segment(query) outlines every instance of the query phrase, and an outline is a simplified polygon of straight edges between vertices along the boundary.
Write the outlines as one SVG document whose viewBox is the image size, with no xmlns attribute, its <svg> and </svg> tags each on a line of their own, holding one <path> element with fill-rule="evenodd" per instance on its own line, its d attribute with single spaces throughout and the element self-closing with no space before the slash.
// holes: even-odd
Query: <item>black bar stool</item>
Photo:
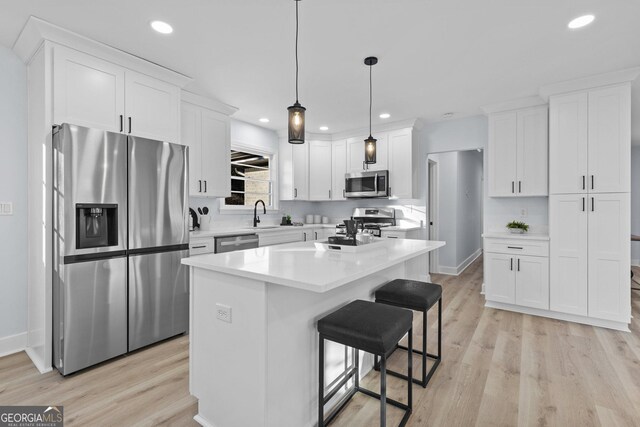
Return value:
<svg viewBox="0 0 640 427">
<path fill-rule="evenodd" d="M 404 410 L 405 414 L 400 423 L 400 427 L 405 426 L 412 411 L 412 387 L 410 379 L 407 384 L 407 405 L 386 397 L 386 361 L 404 335 L 409 334 L 409 347 L 412 347 L 412 311 L 361 300 L 356 300 L 319 320 L 317 326 L 319 334 L 319 387 L 318 410 L 318 427 L 324 427 L 331 422 L 358 391 L 380 400 L 380 427 L 386 427 L 386 403 Z M 324 340 L 329 340 L 355 349 L 354 366 L 345 373 L 345 377 L 330 391 L 325 396 L 324 373 Z M 359 386 L 359 350 L 371 353 L 380 358 L 380 378 L 381 390 L 379 394 Z M 324 407 L 353 376 L 355 384 L 340 405 L 324 420 Z M 410 377 L 412 372 L 412 352 L 408 351 L 408 370 Z"/>
<path fill-rule="evenodd" d="M 376 303 L 380 303 L 409 309 L 422 312 L 423 318 L 423 338 L 422 351 L 411 349 L 416 353 L 422 355 L 422 379 L 412 378 L 413 382 L 425 388 L 439 365 L 441 360 L 442 320 L 442 287 L 436 284 L 405 279 L 396 279 L 379 288 L 375 293 Z M 438 302 L 438 355 L 427 353 L 427 311 Z M 407 376 L 393 371 L 387 370 L 387 374 L 407 380 Z M 428 372 L 426 371 L 427 358 L 434 360 L 434 364 Z M 374 368 L 378 370 L 378 362 L 376 357 Z M 407 350 L 406 346 L 398 345 L 397 348 Z M 408 347 L 412 348 L 411 338 Z M 411 377 L 411 372 L 408 376 Z"/>
</svg>

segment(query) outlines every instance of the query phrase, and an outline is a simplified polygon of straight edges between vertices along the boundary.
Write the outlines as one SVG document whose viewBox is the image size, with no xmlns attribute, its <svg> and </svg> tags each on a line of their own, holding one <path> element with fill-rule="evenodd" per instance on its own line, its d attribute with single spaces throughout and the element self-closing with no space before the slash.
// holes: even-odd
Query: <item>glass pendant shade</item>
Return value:
<svg viewBox="0 0 640 427">
<path fill-rule="evenodd" d="M 365 164 L 376 164 L 376 142 L 377 140 L 370 135 L 365 141 Z"/>
<path fill-rule="evenodd" d="M 306 108 L 302 106 L 297 102 L 288 108 L 288 142 L 292 144 L 304 144 L 305 140 L 305 114 Z"/>
</svg>

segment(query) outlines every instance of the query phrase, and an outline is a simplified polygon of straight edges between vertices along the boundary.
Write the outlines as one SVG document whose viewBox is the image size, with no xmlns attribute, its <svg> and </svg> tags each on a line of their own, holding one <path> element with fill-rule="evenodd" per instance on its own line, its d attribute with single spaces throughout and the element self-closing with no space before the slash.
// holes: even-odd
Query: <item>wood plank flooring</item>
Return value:
<svg viewBox="0 0 640 427">
<path fill-rule="evenodd" d="M 640 292 L 632 292 L 634 320 L 629 334 L 621 332 L 484 308 L 484 298 L 480 293 L 482 281 L 482 260 L 478 259 L 459 277 L 435 275 L 432 280 L 444 286 L 443 336 L 443 360 L 426 390 L 414 385 L 414 410 L 409 426 L 639 426 L 640 420 Z M 24 352 L 0 358 L 0 405 L 58 404 L 65 406 L 65 420 L 68 426 L 147 426 L 164 425 L 187 426 L 197 425 L 192 418 L 197 413 L 197 402 L 188 394 L 188 337 L 180 337 L 66 378 L 54 372 L 40 376 Z M 331 426 L 378 426 L 379 402 L 358 393 Z M 406 400 L 406 383 L 392 376 L 388 381 L 389 396 L 401 401 Z M 429 347 L 435 350 L 436 314 L 434 310 L 429 317 Z M 406 358 L 401 351 L 391 358 L 390 366 L 400 371 L 405 370 Z M 378 373 L 373 372 L 361 381 L 364 386 L 378 391 Z M 391 406 L 388 410 L 388 425 L 395 426 L 403 414 Z M 421 318 L 416 314 L 414 329 L 420 332 Z M 419 338 L 414 340 L 416 348 L 422 345 Z M 420 370 L 417 356 L 413 366 Z"/>
</svg>

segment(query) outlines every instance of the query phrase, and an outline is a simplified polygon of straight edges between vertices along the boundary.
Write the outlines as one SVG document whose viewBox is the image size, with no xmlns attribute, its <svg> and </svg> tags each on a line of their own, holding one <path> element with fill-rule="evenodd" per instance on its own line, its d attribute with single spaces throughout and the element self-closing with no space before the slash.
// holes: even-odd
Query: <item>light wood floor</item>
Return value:
<svg viewBox="0 0 640 427">
<path fill-rule="evenodd" d="M 482 265 L 479 259 L 460 276 L 434 276 L 433 281 L 442 284 L 444 289 L 443 360 L 426 390 L 414 385 L 414 410 L 409 426 L 640 426 L 640 292 L 633 292 L 633 312 L 635 316 L 631 334 L 485 308 L 481 293 Z M 196 425 L 192 418 L 197 411 L 197 403 L 188 395 L 188 337 L 181 337 L 64 379 L 56 372 L 40 375 L 23 352 L 0 359 L 0 405 L 60 404 L 65 406 L 65 420 L 69 426 Z M 374 426 L 378 424 L 378 401 L 358 394 L 337 418 L 333 426 Z M 390 377 L 388 386 L 390 397 L 404 401 L 406 394 L 405 382 Z M 402 371 L 406 362 L 405 355 L 398 351 L 389 364 Z M 361 383 L 377 391 L 378 373 L 372 372 Z M 395 426 L 401 416 L 400 411 L 389 408 L 388 425 Z M 435 310 L 430 317 L 430 347 L 435 343 Z M 416 315 L 415 330 L 421 326 L 420 318 Z M 421 346 L 420 340 L 416 338 L 415 347 Z M 416 357 L 414 366 L 420 366 Z"/>
</svg>

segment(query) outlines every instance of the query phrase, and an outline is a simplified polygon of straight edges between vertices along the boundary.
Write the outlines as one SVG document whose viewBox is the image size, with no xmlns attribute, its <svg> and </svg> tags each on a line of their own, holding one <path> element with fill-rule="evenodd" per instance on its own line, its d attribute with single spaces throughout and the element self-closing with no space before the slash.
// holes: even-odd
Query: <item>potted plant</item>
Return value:
<svg viewBox="0 0 640 427">
<path fill-rule="evenodd" d="M 529 225 L 523 222 L 514 220 L 514 221 L 509 222 L 506 226 L 509 231 L 510 232 L 514 234 L 522 234 L 526 233 L 529 229 Z"/>
</svg>

